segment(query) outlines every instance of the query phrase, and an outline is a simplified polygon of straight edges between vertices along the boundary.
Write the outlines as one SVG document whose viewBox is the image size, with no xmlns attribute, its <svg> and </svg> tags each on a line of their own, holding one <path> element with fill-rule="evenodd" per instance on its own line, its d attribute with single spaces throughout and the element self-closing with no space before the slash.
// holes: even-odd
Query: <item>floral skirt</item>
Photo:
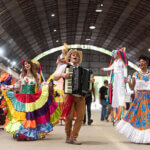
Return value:
<svg viewBox="0 0 150 150">
<path fill-rule="evenodd" d="M 144 91 L 137 91 L 135 95 L 135 98 L 128 112 L 124 118 L 124 119 L 119 122 L 116 127 L 119 132 L 123 134 L 133 142 L 138 143 L 150 143 L 150 91 L 142 90 Z"/>
<path fill-rule="evenodd" d="M 3 94 L 6 101 L 6 104 L 8 112 L 6 122 L 4 126 L 5 130 L 10 133 L 12 133 L 14 138 L 18 140 L 35 140 L 43 138 L 47 134 L 53 130 L 53 126 L 57 123 L 61 115 L 61 112 L 57 104 L 54 100 L 52 95 L 48 93 L 50 92 L 48 90 L 48 85 L 46 85 L 42 87 L 42 89 L 37 92 L 33 94 L 21 94 L 23 93 L 14 94 L 14 92 L 10 91 L 3 91 Z"/>
</svg>

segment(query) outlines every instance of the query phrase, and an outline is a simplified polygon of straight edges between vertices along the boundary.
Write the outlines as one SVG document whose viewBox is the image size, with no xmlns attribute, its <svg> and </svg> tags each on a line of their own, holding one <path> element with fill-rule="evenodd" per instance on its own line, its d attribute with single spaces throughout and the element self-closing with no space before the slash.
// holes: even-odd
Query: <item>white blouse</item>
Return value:
<svg viewBox="0 0 150 150">
<path fill-rule="evenodd" d="M 135 88 L 137 90 L 150 90 L 150 72 L 149 72 L 145 74 L 140 73 L 142 72 L 137 72 L 133 74 L 133 79 L 134 77 L 136 81 Z"/>
</svg>

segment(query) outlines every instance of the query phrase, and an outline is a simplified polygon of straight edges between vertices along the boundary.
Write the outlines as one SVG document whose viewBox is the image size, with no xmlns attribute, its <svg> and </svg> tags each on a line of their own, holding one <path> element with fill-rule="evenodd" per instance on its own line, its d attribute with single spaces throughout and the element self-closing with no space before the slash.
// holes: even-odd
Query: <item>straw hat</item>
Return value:
<svg viewBox="0 0 150 150">
<path fill-rule="evenodd" d="M 41 67 L 39 61 L 35 60 L 31 60 L 31 62 L 37 66 L 37 68 L 40 68 Z"/>
<path fill-rule="evenodd" d="M 66 57 L 66 61 L 69 62 L 70 60 L 71 54 L 74 53 L 78 53 L 79 55 L 80 61 L 79 59 L 79 64 L 81 64 L 82 60 L 82 51 L 77 51 L 76 49 L 72 49 L 67 53 Z"/>
</svg>

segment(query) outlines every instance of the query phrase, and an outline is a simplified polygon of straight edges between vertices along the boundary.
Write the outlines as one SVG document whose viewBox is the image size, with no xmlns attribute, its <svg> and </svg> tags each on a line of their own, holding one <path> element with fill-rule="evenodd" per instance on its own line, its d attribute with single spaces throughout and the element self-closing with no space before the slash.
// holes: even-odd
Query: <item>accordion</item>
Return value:
<svg viewBox="0 0 150 150">
<path fill-rule="evenodd" d="M 71 66 L 67 66 L 66 69 L 65 73 L 66 73 L 70 75 L 70 78 L 69 79 L 65 79 L 64 84 L 64 93 L 67 94 L 77 94 L 83 96 L 85 96 L 92 88 L 92 83 L 90 81 L 92 75 L 92 71 L 88 69 L 85 69 L 81 67 L 76 67 L 69 65 Z"/>
</svg>

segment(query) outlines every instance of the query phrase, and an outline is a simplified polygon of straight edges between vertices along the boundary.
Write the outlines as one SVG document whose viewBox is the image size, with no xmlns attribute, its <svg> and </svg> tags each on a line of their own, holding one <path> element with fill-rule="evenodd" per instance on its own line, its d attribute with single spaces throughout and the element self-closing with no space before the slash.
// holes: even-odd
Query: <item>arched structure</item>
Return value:
<svg viewBox="0 0 150 150">
<path fill-rule="evenodd" d="M 72 48 L 75 49 L 82 49 L 93 50 L 103 53 L 107 55 L 112 56 L 112 52 L 103 48 L 97 47 L 98 46 L 88 45 L 73 44 L 72 45 L 68 45 L 71 50 Z M 53 48 L 44 52 L 40 54 L 34 58 L 32 59 L 36 60 L 39 60 L 44 57 L 50 54 L 54 53 L 63 49 L 63 46 L 58 46 L 60 47 Z M 129 66 L 134 69 L 137 70 L 138 70 L 140 69 L 136 66 L 138 65 L 136 65 L 130 61 L 129 62 Z"/>
</svg>

